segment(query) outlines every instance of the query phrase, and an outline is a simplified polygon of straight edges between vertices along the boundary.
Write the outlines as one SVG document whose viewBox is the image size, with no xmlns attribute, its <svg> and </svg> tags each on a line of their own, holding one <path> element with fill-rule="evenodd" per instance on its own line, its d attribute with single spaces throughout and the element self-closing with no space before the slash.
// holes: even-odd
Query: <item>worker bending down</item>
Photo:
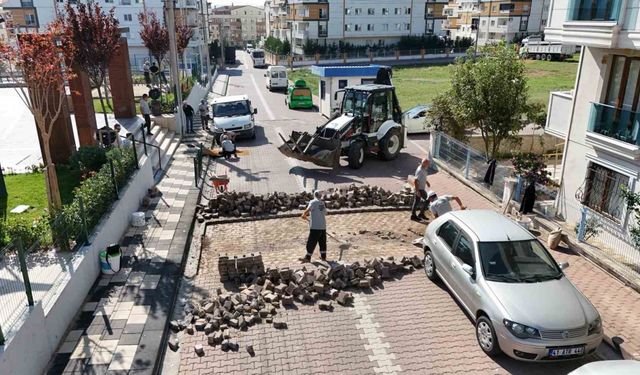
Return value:
<svg viewBox="0 0 640 375">
<path fill-rule="evenodd" d="M 224 133 L 221 137 L 221 141 L 222 155 L 224 158 L 228 160 L 233 154 L 235 158 L 238 158 L 237 153 L 236 147 L 232 140 L 225 134 Z"/>
</svg>

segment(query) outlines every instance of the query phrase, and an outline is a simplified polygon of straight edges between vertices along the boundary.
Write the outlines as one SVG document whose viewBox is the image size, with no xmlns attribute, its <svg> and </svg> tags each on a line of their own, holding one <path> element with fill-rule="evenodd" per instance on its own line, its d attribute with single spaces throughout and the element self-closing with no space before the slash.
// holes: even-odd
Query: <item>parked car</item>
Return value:
<svg viewBox="0 0 640 375">
<path fill-rule="evenodd" d="M 312 94 L 305 81 L 301 79 L 296 80 L 294 84 L 288 87 L 287 91 L 287 95 L 285 97 L 285 103 L 290 109 L 303 108 L 312 108 L 313 106 Z"/>
<path fill-rule="evenodd" d="M 269 66 L 266 73 L 264 75 L 266 78 L 266 86 L 270 91 L 277 88 L 283 89 L 287 89 L 288 85 L 287 69 L 283 66 Z"/>
<path fill-rule="evenodd" d="M 255 138 L 255 122 L 254 115 L 257 114 L 257 109 L 252 107 L 252 104 L 247 95 L 238 95 L 234 96 L 226 96 L 217 98 L 212 101 L 213 129 L 216 139 L 223 133 L 227 131 L 233 131 L 239 137 L 245 136 L 251 138 Z"/>
<path fill-rule="evenodd" d="M 435 219 L 427 228 L 423 238 L 425 271 L 428 278 L 434 281 L 440 278 L 475 322 L 477 340 L 482 350 L 491 356 L 503 353 L 518 360 L 533 361 L 581 358 L 594 352 L 603 339 L 601 319 L 597 311 L 584 295 L 567 279 L 562 270 L 568 267 L 568 263 L 557 263 L 539 240 L 528 231 L 510 219 L 491 210 L 467 210 L 450 212 Z"/>
<path fill-rule="evenodd" d="M 589 363 L 582 366 L 569 373 L 569 375 L 635 375 L 640 374 L 640 361 L 632 360 L 611 360 L 607 361 L 598 361 Z"/>
<path fill-rule="evenodd" d="M 253 49 L 250 54 L 252 59 L 253 65 L 256 68 L 265 66 L 265 55 L 263 50 L 259 49 Z"/>
<path fill-rule="evenodd" d="M 432 131 L 432 127 L 431 123 L 427 121 L 427 113 L 431 105 L 426 105 L 418 105 L 408 110 L 403 113 L 403 120 L 408 134 L 423 133 L 428 133 Z"/>
<path fill-rule="evenodd" d="M 246 48 L 246 52 L 250 54 L 252 54 L 250 53 L 254 50 L 254 46 L 251 43 L 247 43 Z"/>
</svg>

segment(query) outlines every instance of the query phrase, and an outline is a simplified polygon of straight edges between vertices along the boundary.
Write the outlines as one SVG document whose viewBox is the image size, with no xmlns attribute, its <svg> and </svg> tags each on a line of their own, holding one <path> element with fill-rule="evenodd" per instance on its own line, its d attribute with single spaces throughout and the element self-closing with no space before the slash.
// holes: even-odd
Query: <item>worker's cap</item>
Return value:
<svg viewBox="0 0 640 375">
<path fill-rule="evenodd" d="M 427 194 L 427 199 L 431 199 L 430 198 L 437 195 L 436 192 L 432 191 L 428 191 Z"/>
<path fill-rule="evenodd" d="M 322 195 L 322 192 L 319 190 L 315 190 L 313 193 L 314 197 L 318 199 L 320 199 Z"/>
</svg>

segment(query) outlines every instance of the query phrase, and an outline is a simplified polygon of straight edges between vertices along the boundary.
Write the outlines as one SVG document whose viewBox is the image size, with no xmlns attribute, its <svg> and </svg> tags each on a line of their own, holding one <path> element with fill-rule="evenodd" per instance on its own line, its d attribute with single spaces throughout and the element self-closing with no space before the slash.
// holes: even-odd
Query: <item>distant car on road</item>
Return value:
<svg viewBox="0 0 640 375">
<path fill-rule="evenodd" d="M 418 105 L 408 110 L 403 113 L 403 120 L 408 134 L 423 133 L 428 133 L 433 131 L 432 125 L 426 121 L 428 117 L 427 115 L 430 105 Z"/>
<path fill-rule="evenodd" d="M 289 109 L 304 108 L 313 108 L 313 102 L 311 90 L 307 86 L 306 82 L 301 79 L 295 81 L 294 85 L 289 86 L 287 90 L 287 94 L 285 97 L 285 103 Z"/>
<path fill-rule="evenodd" d="M 254 46 L 251 43 L 247 43 L 246 48 L 246 52 L 250 54 L 252 54 L 250 53 L 254 50 Z"/>
<path fill-rule="evenodd" d="M 468 210 L 449 212 L 435 219 L 427 228 L 423 237 L 425 270 L 427 277 L 433 281 L 441 279 L 475 322 L 477 342 L 486 354 L 493 356 L 501 352 L 515 359 L 527 361 L 542 361 L 580 358 L 594 353 L 603 339 L 601 319 L 596 309 L 580 291 L 567 279 L 562 270 L 568 267 L 568 263 L 557 263 L 536 237 L 512 220 L 491 210 Z"/>
<path fill-rule="evenodd" d="M 272 65 L 267 68 L 267 71 L 264 75 L 266 79 L 265 83 L 268 90 L 279 89 L 287 89 L 288 85 L 287 69 L 283 66 Z"/>
</svg>

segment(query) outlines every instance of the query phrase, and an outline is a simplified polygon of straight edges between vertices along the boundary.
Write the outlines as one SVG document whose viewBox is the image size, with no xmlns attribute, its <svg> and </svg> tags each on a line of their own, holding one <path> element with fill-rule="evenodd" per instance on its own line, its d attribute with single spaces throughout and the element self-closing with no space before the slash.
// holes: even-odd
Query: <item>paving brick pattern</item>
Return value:
<svg viewBox="0 0 640 375">
<path fill-rule="evenodd" d="M 526 364 L 503 357 L 494 360 L 486 356 L 477 345 L 472 323 L 442 285 L 429 282 L 421 270 L 396 280 L 385 282 L 383 288 L 366 292 L 356 292 L 353 307 L 336 306 L 333 312 L 320 311 L 317 306 L 299 305 L 293 309 L 279 311 L 288 325 L 288 330 L 275 330 L 270 325 L 261 324 L 251 327 L 245 332 L 235 332 L 240 348 L 238 352 L 224 352 L 218 347 L 210 347 L 203 332 L 181 337 L 181 374 L 227 373 L 231 374 L 324 373 L 359 374 L 393 373 L 426 374 L 504 374 L 511 373 L 534 374 L 565 374 L 587 361 L 546 364 Z M 217 273 L 217 253 L 222 251 L 235 255 L 261 250 L 266 267 L 300 266 L 296 258 L 303 254 L 308 225 L 297 217 L 220 225 L 209 228 L 198 275 L 195 279 L 194 298 L 201 298 L 222 285 L 233 289 L 231 284 L 221 285 Z M 329 216 L 328 227 L 341 240 L 354 245 L 343 252 L 342 259 L 348 261 L 362 260 L 376 256 L 408 256 L 422 253 L 410 242 L 424 230 L 424 225 L 410 221 L 406 212 L 348 214 Z M 329 259 L 340 258 L 339 243 L 329 238 Z M 206 353 L 199 357 L 193 349 L 196 344 L 202 344 Z M 245 345 L 254 345 L 256 356 L 252 357 L 246 352 Z M 391 233 L 394 239 L 381 239 Z M 369 231 L 360 235 L 359 230 Z"/>
<path fill-rule="evenodd" d="M 192 156 L 195 150 L 187 145 L 205 137 L 188 136 L 184 138 L 164 176 L 157 186 L 163 196 L 152 199 L 150 207 L 146 211 L 147 225 L 143 228 L 130 228 L 120 242 L 123 252 L 123 257 L 120 271 L 113 275 L 104 275 L 97 280 L 50 365 L 48 374 L 152 374 L 162 348 L 161 344 L 181 267 L 185 246 L 192 221 L 199 191 L 194 185 Z"/>
</svg>

